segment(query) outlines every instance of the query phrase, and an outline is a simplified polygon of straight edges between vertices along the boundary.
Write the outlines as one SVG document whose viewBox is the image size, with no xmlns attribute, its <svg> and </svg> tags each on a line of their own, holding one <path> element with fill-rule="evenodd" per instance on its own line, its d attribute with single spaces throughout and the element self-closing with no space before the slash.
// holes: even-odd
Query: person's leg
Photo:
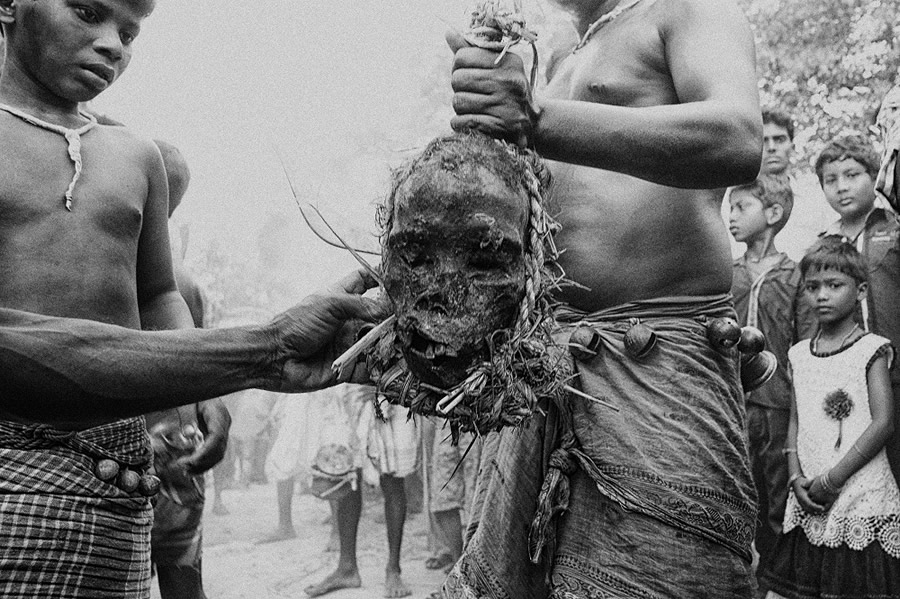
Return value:
<svg viewBox="0 0 900 599">
<path fill-rule="evenodd" d="M 162 565 L 156 564 L 156 570 L 158 583 L 161 599 L 207 599 L 202 587 L 202 577 L 200 567 L 173 565 L 175 564 Z"/>
<path fill-rule="evenodd" d="M 151 539 L 151 557 L 156 575 L 161 599 L 207 599 L 203 589 L 201 568 L 202 550 L 202 519 L 204 508 L 203 502 L 190 506 L 182 506 L 161 495 L 157 502 L 156 511 L 156 520 Z"/>
<path fill-rule="evenodd" d="M 380 482 L 383 494 L 389 553 L 386 568 L 385 591 L 384 597 L 404 597 L 411 594 L 411 590 L 406 586 L 401 577 L 400 557 L 402 545 L 402 539 L 406 516 L 407 502 L 404 479 L 388 475 L 381 475 Z"/>
<path fill-rule="evenodd" d="M 766 499 L 765 507 L 767 511 L 760 514 L 769 539 L 768 544 L 759 546 L 760 561 L 757 573 L 761 592 L 767 590 L 761 578 L 773 553 L 778 539 L 782 533 L 784 516 L 788 494 L 787 483 L 789 476 L 787 462 L 783 451 L 786 446 L 790 414 L 789 410 L 767 409 L 768 442 L 764 449 L 764 490 L 758 490 L 760 496 L 765 495 Z M 764 505 L 761 501 L 760 507 L 761 511 Z"/>
<path fill-rule="evenodd" d="M 449 552 L 449 561 L 443 565 L 448 569 L 462 556 L 463 543 L 462 526 L 460 510 L 456 509 L 452 509 L 433 513 L 436 522 L 445 546 Z"/>
<path fill-rule="evenodd" d="M 361 581 L 358 569 L 356 552 L 357 536 L 362 506 L 362 490 L 361 469 L 357 473 L 357 487 L 343 498 L 333 501 L 339 534 L 340 546 L 340 552 L 338 564 L 336 570 L 319 583 L 306 587 L 305 592 L 313 598 L 337 590 L 345 588 L 357 588 L 361 586 Z"/>
<path fill-rule="evenodd" d="M 213 468 L 213 482 L 214 492 L 213 513 L 217 515 L 227 515 L 229 512 L 223 501 L 222 496 L 223 490 L 230 487 L 234 480 L 236 468 L 235 463 L 238 454 L 233 440 L 230 440 L 228 444 L 224 458 Z"/>
<path fill-rule="evenodd" d="M 279 541 L 296 538 L 296 532 L 293 525 L 292 516 L 292 503 L 295 478 L 291 478 L 277 483 L 276 492 L 278 508 L 278 524 L 276 529 L 271 533 L 260 540 L 259 543 L 266 543 Z"/>
<path fill-rule="evenodd" d="M 331 514 L 328 520 L 331 529 L 328 543 L 325 548 L 325 552 L 335 552 L 340 550 L 340 535 L 337 512 L 337 501 L 331 500 L 329 503 Z"/>
</svg>

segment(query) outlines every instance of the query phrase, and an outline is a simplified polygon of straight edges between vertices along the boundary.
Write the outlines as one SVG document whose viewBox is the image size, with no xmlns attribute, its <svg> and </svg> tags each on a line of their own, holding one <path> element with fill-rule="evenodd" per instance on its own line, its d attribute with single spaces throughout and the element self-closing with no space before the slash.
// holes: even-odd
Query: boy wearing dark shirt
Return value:
<svg viewBox="0 0 900 599">
<path fill-rule="evenodd" d="M 746 394 L 748 431 L 751 465 L 759 499 L 759 511 L 755 545 L 762 564 L 768 558 L 777 535 L 781 533 L 787 492 L 787 463 L 782 452 L 785 446 L 789 421 L 791 384 L 787 367 L 787 351 L 797 340 L 811 336 L 814 321 L 810 309 L 801 300 L 800 274 L 796 263 L 775 248 L 774 239 L 788 221 L 793 205 L 793 195 L 787 175 L 761 175 L 752 183 L 732 188 L 729 199 L 730 207 L 729 228 L 736 241 L 747 244 L 747 252 L 733 262 L 732 292 L 740 324 L 757 327 L 766 335 L 767 347 L 778 358 L 778 367 L 774 376 L 768 383 Z"/>
</svg>

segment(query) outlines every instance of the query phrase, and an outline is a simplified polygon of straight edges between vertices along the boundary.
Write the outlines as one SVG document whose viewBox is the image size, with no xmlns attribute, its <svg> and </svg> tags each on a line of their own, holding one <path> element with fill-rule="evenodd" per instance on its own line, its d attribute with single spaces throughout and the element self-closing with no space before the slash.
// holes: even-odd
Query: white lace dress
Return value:
<svg viewBox="0 0 900 599">
<path fill-rule="evenodd" d="M 798 455 L 804 476 L 811 478 L 820 475 L 838 463 L 872 422 L 867 389 L 867 371 L 876 357 L 886 354 L 893 363 L 893 350 L 888 339 L 871 333 L 863 336 L 850 346 L 832 354 L 813 354 L 809 340 L 798 343 L 789 350 L 798 412 Z M 789 494 L 784 523 L 785 534 L 800 525 L 811 545 L 835 548 L 844 543 L 853 550 L 861 550 L 877 540 L 886 553 L 900 559 L 900 493 L 890 468 L 885 451 L 881 449 L 874 458 L 849 479 L 831 509 L 823 515 L 808 514 L 800 506 L 792 489 Z M 840 420 L 826 414 L 826 404 L 834 408 L 838 401 L 850 412 Z"/>
</svg>

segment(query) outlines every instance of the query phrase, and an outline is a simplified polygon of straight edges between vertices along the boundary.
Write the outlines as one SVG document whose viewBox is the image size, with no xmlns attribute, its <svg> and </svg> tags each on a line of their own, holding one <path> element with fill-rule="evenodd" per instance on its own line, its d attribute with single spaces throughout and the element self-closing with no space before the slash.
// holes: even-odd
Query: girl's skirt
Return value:
<svg viewBox="0 0 900 599">
<path fill-rule="evenodd" d="M 900 559 L 894 558 L 885 552 L 876 540 L 861 550 L 854 550 L 843 544 L 834 548 L 813 545 L 808 540 L 802 528 L 798 526 L 779 538 L 762 577 L 762 586 L 770 590 L 768 599 L 784 598 L 789 599 L 883 599 L 900 597 Z"/>
</svg>

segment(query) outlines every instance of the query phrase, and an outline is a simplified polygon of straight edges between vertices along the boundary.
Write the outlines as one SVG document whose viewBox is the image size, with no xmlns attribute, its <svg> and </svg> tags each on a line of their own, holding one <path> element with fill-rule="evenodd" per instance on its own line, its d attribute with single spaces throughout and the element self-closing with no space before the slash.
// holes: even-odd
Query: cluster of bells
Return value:
<svg viewBox="0 0 900 599">
<path fill-rule="evenodd" d="M 760 387 L 773 376 L 777 368 L 777 359 L 773 353 L 765 349 L 765 335 L 758 329 L 751 326 L 740 327 L 733 318 L 717 318 L 706 321 L 706 338 L 719 353 L 728 354 L 736 347 L 740 354 L 740 377 L 744 392 L 749 392 Z M 626 331 L 623 342 L 625 350 L 633 359 L 641 360 L 650 355 L 657 343 L 657 335 L 652 328 L 636 319 L 632 319 L 630 328 Z M 592 327 L 582 324 L 572 332 L 569 341 L 569 349 L 574 358 L 580 361 L 587 361 L 599 354 L 602 339 L 598 331 Z"/>
<path fill-rule="evenodd" d="M 157 476 L 150 474 L 140 474 L 134 470 L 122 466 L 113 459 L 101 459 L 96 463 L 95 474 L 100 480 L 114 484 L 126 493 L 132 493 L 136 492 L 145 497 L 151 497 L 157 494 L 160 488 L 160 480 Z"/>
</svg>

